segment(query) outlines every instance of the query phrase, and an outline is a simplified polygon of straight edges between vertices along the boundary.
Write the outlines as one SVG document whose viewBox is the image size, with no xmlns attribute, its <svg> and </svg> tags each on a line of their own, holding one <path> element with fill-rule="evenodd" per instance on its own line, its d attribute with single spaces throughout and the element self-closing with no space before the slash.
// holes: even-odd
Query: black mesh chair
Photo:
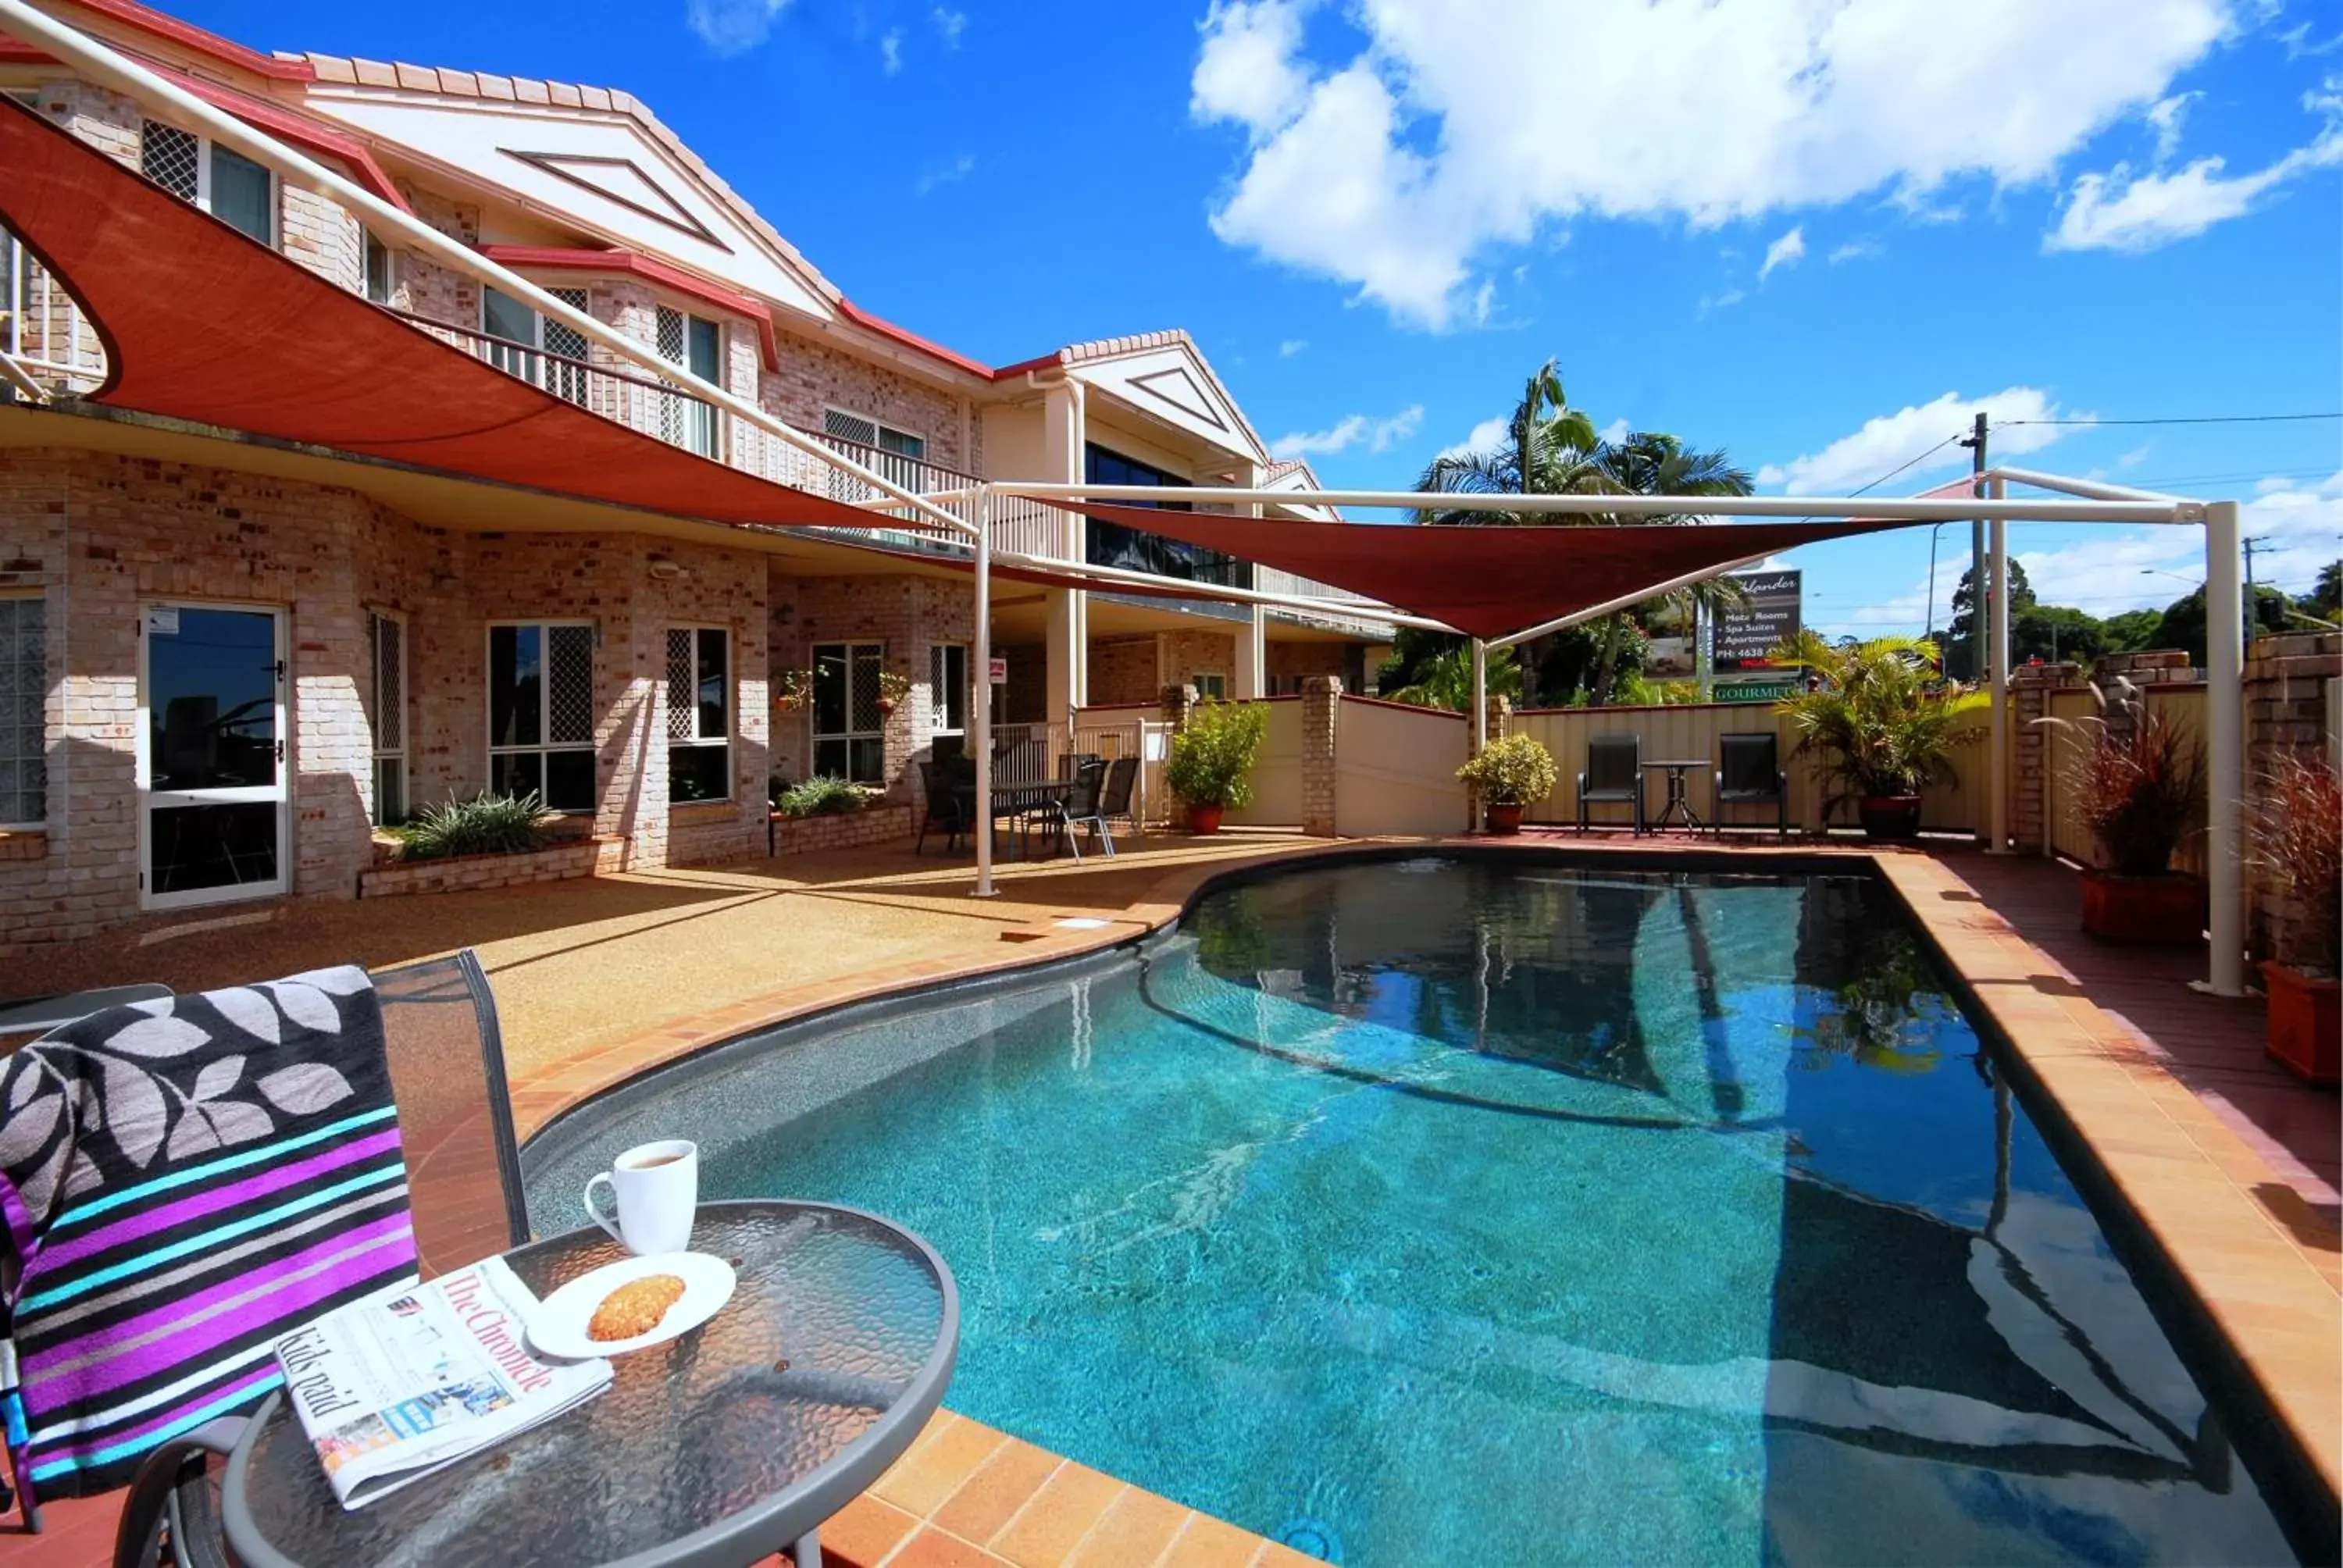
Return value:
<svg viewBox="0 0 2343 1568">
<path fill-rule="evenodd" d="M 1134 838 L 1143 837 L 1143 829 L 1139 819 L 1134 800 L 1141 762 L 1138 757 L 1121 757 L 1109 765 L 1099 810 L 1099 817 L 1109 825 L 1118 820 L 1127 823 Z"/>
<path fill-rule="evenodd" d="M 467 949 L 450 957 L 375 974 L 421 1274 L 427 1278 L 525 1243 L 530 1239 L 494 994 L 475 955 Z M 166 1524 L 172 1559 L 188 1568 L 225 1568 L 228 1562 L 221 1528 L 216 1457 L 231 1452 L 247 1418 L 229 1415 L 211 1422 L 149 1454 L 126 1496 L 113 1558 L 117 1568 L 156 1568 Z"/>
<path fill-rule="evenodd" d="M 1587 769 L 1577 777 L 1577 827 L 1582 835 L 1588 829 L 1590 804 L 1618 803 L 1632 805 L 1634 832 L 1641 836 L 1645 830 L 1643 782 L 1641 774 L 1640 737 L 1635 735 L 1602 735 L 1589 738 Z"/>
<path fill-rule="evenodd" d="M 1778 737 L 1771 732 L 1725 733 L 1720 737 L 1719 766 L 1715 773 L 1715 809 L 1712 825 L 1713 835 L 1722 838 L 1724 810 L 1729 805 L 1774 805 L 1777 829 L 1784 839 L 1789 834 L 1786 773 L 1778 766 Z"/>
<path fill-rule="evenodd" d="M 972 782 L 972 768 L 960 768 L 948 761 L 922 761 L 918 764 L 923 796 L 923 813 L 914 855 L 923 852 L 924 840 L 930 830 L 940 828 L 947 833 L 946 853 L 955 852 L 960 839 L 970 832 L 970 814 L 973 805 L 972 797 L 960 787 L 964 776 Z"/>
<path fill-rule="evenodd" d="M 1077 860 L 1081 859 L 1078 829 L 1088 826 L 1095 845 L 1102 845 L 1104 854 L 1111 859 L 1117 851 L 1102 809 L 1109 769 L 1103 759 L 1091 758 L 1081 763 L 1072 776 L 1071 789 L 1060 808 L 1058 830 Z"/>
</svg>

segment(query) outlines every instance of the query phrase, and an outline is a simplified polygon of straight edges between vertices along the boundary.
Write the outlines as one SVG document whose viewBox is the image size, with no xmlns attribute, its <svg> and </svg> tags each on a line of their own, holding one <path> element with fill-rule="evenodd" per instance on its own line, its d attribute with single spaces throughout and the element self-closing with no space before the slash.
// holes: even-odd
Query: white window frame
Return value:
<svg viewBox="0 0 2343 1568">
<path fill-rule="evenodd" d="M 568 361 L 586 359 L 588 345 L 583 338 L 558 322 L 550 325 L 578 338 L 575 353 L 547 347 L 548 324 L 543 314 L 519 298 L 485 285 L 480 291 L 477 326 L 488 363 L 579 407 L 588 407 L 590 392 L 588 372 Z M 488 317 L 492 293 L 528 311 L 530 335 L 526 341 L 491 331 Z M 578 286 L 540 285 L 555 297 L 582 311 L 588 308 L 588 290 Z"/>
<path fill-rule="evenodd" d="M 191 137 L 196 143 L 196 192 L 194 204 L 207 215 L 213 212 L 213 156 L 215 143 L 210 136 L 153 116 L 143 116 L 140 126 L 140 167 L 143 175 L 146 126 L 152 124 Z M 282 231 L 282 183 L 275 171 L 258 164 L 267 182 L 268 234 L 259 241 L 274 249 L 279 246 Z M 227 151 L 241 158 L 243 155 L 229 147 Z"/>
<path fill-rule="evenodd" d="M 19 755 L 16 760 L 37 759 L 45 765 L 48 742 L 47 690 L 48 595 L 43 589 L 0 591 L 0 603 L 34 603 L 41 605 L 44 627 L 42 646 L 37 659 L 37 670 L 40 679 L 40 722 L 35 734 L 37 744 L 32 752 Z M 0 830 L 37 831 L 45 829 L 48 824 L 49 789 L 45 768 L 44 787 L 42 792 L 43 816 L 37 819 L 20 821 L 0 820 Z"/>
<path fill-rule="evenodd" d="M 824 405 L 823 434 L 830 439 L 841 440 L 863 447 L 882 457 L 907 463 L 927 463 L 930 437 L 924 433 L 901 427 L 843 405 Z M 832 414 L 870 426 L 873 437 L 868 441 L 830 430 L 829 421 Z M 916 453 L 900 453 L 885 447 L 879 438 L 882 433 L 918 442 L 920 449 Z"/>
<path fill-rule="evenodd" d="M 930 722 L 928 733 L 930 738 L 966 736 L 965 718 L 972 689 L 970 674 L 970 645 L 957 642 L 937 642 L 930 645 Z M 963 724 L 956 726 L 947 723 L 950 693 L 955 693 L 962 710 Z M 956 680 L 950 666 L 955 654 L 960 666 Z"/>
<path fill-rule="evenodd" d="M 412 775 L 409 766 L 410 717 L 408 670 L 409 623 L 404 612 L 368 606 L 368 700 L 366 705 L 373 769 L 370 776 L 370 819 L 376 826 L 386 826 L 379 784 L 386 762 L 397 765 L 402 817 L 413 809 Z M 383 745 L 385 703 L 382 688 L 384 666 L 377 624 L 394 626 L 397 632 L 394 673 L 397 745 Z"/>
<path fill-rule="evenodd" d="M 715 362 L 707 379 L 720 387 L 726 385 L 727 323 L 723 318 L 698 313 L 687 306 L 660 301 L 655 305 L 654 351 L 659 357 L 687 374 L 693 374 L 689 362 L 691 327 L 697 322 L 714 327 L 716 340 Z M 660 397 L 659 436 L 669 443 L 719 462 L 729 461 L 725 448 L 726 424 L 715 405 L 698 400 L 698 394 L 688 394 L 694 401 L 687 402 L 674 397 Z M 661 339 L 657 317 L 669 314 L 677 318 L 676 352 L 669 354 Z"/>
<path fill-rule="evenodd" d="M 736 796 L 734 755 L 731 750 L 737 740 L 739 686 L 736 666 L 738 639 L 729 625 L 703 622 L 674 622 L 668 625 L 668 746 L 669 752 L 686 747 L 723 748 L 727 755 L 723 793 L 683 801 L 673 797 L 671 765 L 669 805 L 699 806 L 731 802 Z M 699 666 L 698 634 L 713 631 L 724 638 L 725 730 L 721 735 L 709 736 L 699 732 L 698 681 L 704 676 Z M 679 633 L 690 637 L 693 681 L 679 709 L 673 680 L 673 639 Z M 678 713 L 688 714 L 689 733 L 678 733 Z"/>
<path fill-rule="evenodd" d="M 885 643 L 882 639 L 862 638 L 840 639 L 832 638 L 813 642 L 808 649 L 818 683 L 821 649 L 830 648 L 843 648 L 847 684 L 844 706 L 844 719 L 849 728 L 841 731 L 823 732 L 817 729 L 820 701 L 809 699 L 806 708 L 809 739 L 807 756 L 809 769 L 819 769 L 818 756 L 823 740 L 845 742 L 848 759 L 846 776 L 850 777 L 855 742 L 878 739 L 881 749 L 880 779 L 863 782 L 883 783 L 886 766 L 884 756 L 885 715 L 880 713 L 877 728 L 866 730 L 851 729 L 855 708 L 853 678 L 859 649 L 875 649 L 877 668 L 884 670 Z"/>
<path fill-rule="evenodd" d="M 370 302 L 387 307 L 397 297 L 398 286 L 398 250 L 370 227 L 362 228 L 360 295 Z M 383 291 L 379 298 L 374 294 L 373 256 L 377 251 L 383 256 Z"/>
<path fill-rule="evenodd" d="M 483 678 L 481 721 L 488 739 L 488 773 L 482 787 L 493 788 L 494 759 L 500 756 L 539 756 L 539 798 L 542 801 L 548 754 L 584 751 L 594 759 L 597 801 L 585 807 L 558 807 L 547 802 L 547 810 L 572 817 L 591 816 L 599 809 L 599 743 L 590 736 L 584 741 L 554 741 L 548 739 L 551 729 L 550 632 L 558 628 L 582 628 L 588 631 L 593 646 L 599 646 L 599 628 L 591 619 L 525 618 L 492 618 L 483 629 Z M 493 635 L 500 628 L 532 628 L 545 633 L 541 653 L 548 673 L 539 689 L 538 742 L 520 745 L 498 745 L 495 740 L 494 709 L 488 684 L 493 677 Z M 589 659 L 589 709 L 592 704 L 591 668 Z"/>
<path fill-rule="evenodd" d="M 1205 699 L 1223 701 L 1228 699 L 1229 677 L 1224 671 L 1192 671 L 1188 683 L 1196 689 L 1200 700 Z M 1207 689 L 1207 681 L 1213 683 L 1213 689 Z"/>
</svg>

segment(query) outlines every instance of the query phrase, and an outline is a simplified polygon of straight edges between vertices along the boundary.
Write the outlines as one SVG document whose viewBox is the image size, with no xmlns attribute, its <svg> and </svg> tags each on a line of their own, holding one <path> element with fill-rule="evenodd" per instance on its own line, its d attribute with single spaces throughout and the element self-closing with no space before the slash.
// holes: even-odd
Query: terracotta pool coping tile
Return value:
<svg viewBox="0 0 2343 1568">
<path fill-rule="evenodd" d="M 1182 1527 L 1159 1560 L 1159 1568 L 1247 1568 L 1259 1554 L 1264 1540 L 1207 1514 L 1190 1511 Z"/>
<path fill-rule="evenodd" d="M 870 1486 L 871 1493 L 924 1519 L 932 1517 L 936 1510 L 968 1481 L 1009 1439 L 1005 1435 L 980 1423 L 961 1419 L 942 1412 L 919 1442 Z"/>
<path fill-rule="evenodd" d="M 1118 1568 L 1126 1564 L 1151 1564 L 1160 1558 L 1182 1532 L 1189 1516 L 1189 1510 L 1135 1486 L 1125 1486 L 1068 1558 L 1070 1568 Z"/>
<path fill-rule="evenodd" d="M 988 1568 L 1003 1561 L 976 1545 L 931 1525 L 923 1525 L 899 1544 L 884 1561 L 885 1568 Z"/>
<path fill-rule="evenodd" d="M 917 1530 L 921 1523 L 913 1515 L 867 1493 L 856 1498 L 821 1524 L 820 1533 L 825 1559 L 835 1556 L 860 1568 L 878 1568 L 890 1552 Z"/>
<path fill-rule="evenodd" d="M 988 1548 L 1022 1568 L 1056 1568 L 1066 1562 L 1127 1487 L 1125 1483 L 1071 1461 L 1061 1466 L 997 1535 L 988 1543 Z"/>
<path fill-rule="evenodd" d="M 956 1534 L 979 1543 L 989 1543 L 1041 1488 L 1065 1461 L 1057 1455 L 1010 1436 L 932 1513 L 933 1521 Z"/>
</svg>

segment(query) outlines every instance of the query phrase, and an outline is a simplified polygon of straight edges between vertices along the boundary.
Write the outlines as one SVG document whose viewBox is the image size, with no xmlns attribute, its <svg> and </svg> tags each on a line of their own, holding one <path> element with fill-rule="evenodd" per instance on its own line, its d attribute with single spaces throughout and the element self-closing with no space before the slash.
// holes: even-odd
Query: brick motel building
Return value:
<svg viewBox="0 0 2343 1568">
<path fill-rule="evenodd" d="M 966 729 L 974 599 L 964 551 L 909 532 L 754 528 L 592 501 L 95 401 L 116 377 L 108 325 L 15 234 L 0 237 L 0 952 L 16 953 L 129 923 L 216 919 L 246 900 L 356 897 L 377 872 L 377 826 L 477 790 L 537 791 L 600 869 L 708 862 L 766 851 L 769 780 L 841 774 L 914 802 L 920 761 L 957 749 Z M 80 0 L 55 11 L 198 95 L 902 487 L 948 499 L 982 479 L 1315 487 L 1306 466 L 1276 461 L 1184 332 L 1143 332 L 990 367 L 859 308 L 639 104 L 622 92 L 400 64 L 256 52 L 126 0 Z M 384 240 L 342 207 L 0 35 L 0 95 L 245 236 L 400 324 L 602 418 L 769 481 L 850 502 L 871 493 L 837 470 L 469 277 Z M 1167 684 L 1236 698 L 1277 695 L 1320 673 L 1360 689 L 1392 628 L 1373 618 L 1151 594 L 1144 584 L 1230 586 L 1332 601 L 1334 590 L 1154 536 L 1011 501 L 990 522 L 998 548 L 1146 574 L 1127 594 L 1034 578 L 996 585 L 990 636 L 1007 678 L 991 688 L 996 722 L 1039 727 L 1060 751 L 1076 724 L 1153 708 Z"/>
</svg>

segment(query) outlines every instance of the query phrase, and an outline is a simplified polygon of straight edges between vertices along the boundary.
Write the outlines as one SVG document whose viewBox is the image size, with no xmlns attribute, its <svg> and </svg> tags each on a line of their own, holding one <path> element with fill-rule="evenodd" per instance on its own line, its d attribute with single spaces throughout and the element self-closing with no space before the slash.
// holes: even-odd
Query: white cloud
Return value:
<svg viewBox="0 0 2343 1568">
<path fill-rule="evenodd" d="M 1950 26 L 1941 8 L 1896 0 L 1595 1 L 1525 6 L 1517 0 L 1363 0 L 1353 17 L 1367 40 L 1350 60 L 1313 61 L 1303 53 L 1300 0 L 1217 0 L 1205 23 L 1191 94 L 1197 117 L 1242 125 L 1250 144 L 1212 219 L 1223 241 L 1346 283 L 1403 319 L 1442 328 L 1468 303 L 1476 258 L 1491 245 L 1526 243 L 1583 216 L 1717 225 L 1885 193 L 1924 213 L 1947 181 L 1977 175 L 2006 186 L 2041 181 L 2102 127 L 2164 98 L 2175 76 L 2236 29 L 2245 0 L 1977 0 Z M 1570 91 L 1552 90 L 1554 61 L 1570 62 Z"/>
<path fill-rule="evenodd" d="M 960 47 L 968 20 L 966 14 L 940 6 L 931 9 L 930 18 L 946 49 L 956 50 Z"/>
<path fill-rule="evenodd" d="M 901 54 L 902 32 L 900 28 L 893 28 L 886 32 L 880 39 L 880 49 L 884 73 L 890 76 L 900 72 L 902 65 Z"/>
<path fill-rule="evenodd" d="M 1868 420 L 1860 428 L 1785 465 L 1767 465 L 1756 475 L 1760 485 L 1781 486 L 1790 495 L 1836 495 L 1875 483 L 1904 463 L 1921 457 L 1883 493 L 1897 493 L 1933 473 L 1968 466 L 1971 456 L 1957 445 L 1937 446 L 1949 436 L 1965 433 L 1976 411 L 1983 409 L 1990 420 L 1989 456 L 2017 456 L 2046 447 L 2074 427 L 2016 422 L 2091 417 L 2060 411 L 2046 392 L 2033 387 L 2013 387 L 1982 397 L 1966 398 L 1955 392 Z"/>
<path fill-rule="evenodd" d="M 1307 340 L 1300 338 L 1291 338 L 1281 341 L 1277 351 L 1281 358 L 1289 358 L 1304 351 L 1308 347 Z"/>
<path fill-rule="evenodd" d="M 1699 302 L 1696 315 L 1704 317 L 1713 311 L 1726 308 L 1742 302 L 1746 297 L 1745 291 L 1735 286 L 1727 288 L 1715 296 L 1704 296 Z"/>
<path fill-rule="evenodd" d="M 931 166 L 921 173 L 915 183 L 915 194 L 924 196 L 941 186 L 955 183 L 967 177 L 976 168 L 976 158 L 971 153 L 962 153 L 946 163 Z"/>
<path fill-rule="evenodd" d="M 2167 163 L 2177 152 L 2186 116 L 2192 104 L 2203 95 L 2201 92 L 2191 91 L 2167 96 L 2152 105 L 2146 113 L 2146 117 L 2157 136 L 2156 159 L 2158 166 Z"/>
<path fill-rule="evenodd" d="M 1759 273 L 1759 279 L 1761 283 L 1775 270 L 1781 266 L 1794 265 L 1807 254 L 1802 226 L 1794 227 L 1773 243 L 1766 250 Z"/>
<path fill-rule="evenodd" d="M 1631 432 L 1631 427 L 1628 420 L 1623 417 L 1615 419 L 1604 427 L 1597 433 L 1599 440 L 1606 444 L 1613 444 L 1624 440 Z"/>
<path fill-rule="evenodd" d="M 1503 417 L 1493 417 L 1475 424 L 1463 440 L 1442 449 L 1437 455 L 1442 457 L 1459 457 L 1479 453 L 1493 453 L 1501 449 L 1509 440 L 1510 419 Z"/>
<path fill-rule="evenodd" d="M 789 0 L 688 0 L 687 24 L 711 51 L 721 57 L 729 57 L 756 47 L 767 38 Z"/>
<path fill-rule="evenodd" d="M 1884 248 L 1875 241 L 1861 239 L 1842 244 L 1832 250 L 1826 258 L 1829 265 L 1837 266 L 1849 261 L 1876 258 L 1884 254 Z"/>
<path fill-rule="evenodd" d="M 2327 126 L 2317 138 L 2257 172 L 2232 176 L 2225 175 L 2226 160 L 2217 155 L 2197 158 L 2175 172 L 2136 175 L 2127 164 L 2082 175 L 2074 183 L 2056 227 L 2045 236 L 2042 247 L 2048 252 L 2100 249 L 2142 252 L 2197 235 L 2217 224 L 2245 215 L 2263 196 L 2308 172 L 2343 163 L 2343 76 L 2328 76 L 2321 91 L 2304 95 L 2305 106 L 2327 114 Z M 2165 153 L 2159 123 L 2159 157 Z"/>
<path fill-rule="evenodd" d="M 2153 446 L 2152 441 L 2123 454 L 2118 457 L 2118 467 L 2125 469 L 2136 467 L 2152 453 Z"/>
<path fill-rule="evenodd" d="M 1413 405 L 1393 415 L 1382 418 L 1358 414 L 1350 415 L 1325 431 L 1292 433 L 1272 443 L 1272 455 L 1279 459 L 1338 453 L 1363 444 L 1370 453 L 1383 453 L 1397 443 L 1413 436 L 1421 425 L 1424 408 L 1420 405 Z"/>
<path fill-rule="evenodd" d="M 1201 120 L 1232 119 L 1261 132 L 1269 130 L 1287 118 L 1309 85 L 1304 72 L 1291 60 L 1302 42 L 1301 6 L 1291 0 L 1215 0 L 1202 27 L 1203 42 L 1192 79 L 1192 112 Z"/>
</svg>

